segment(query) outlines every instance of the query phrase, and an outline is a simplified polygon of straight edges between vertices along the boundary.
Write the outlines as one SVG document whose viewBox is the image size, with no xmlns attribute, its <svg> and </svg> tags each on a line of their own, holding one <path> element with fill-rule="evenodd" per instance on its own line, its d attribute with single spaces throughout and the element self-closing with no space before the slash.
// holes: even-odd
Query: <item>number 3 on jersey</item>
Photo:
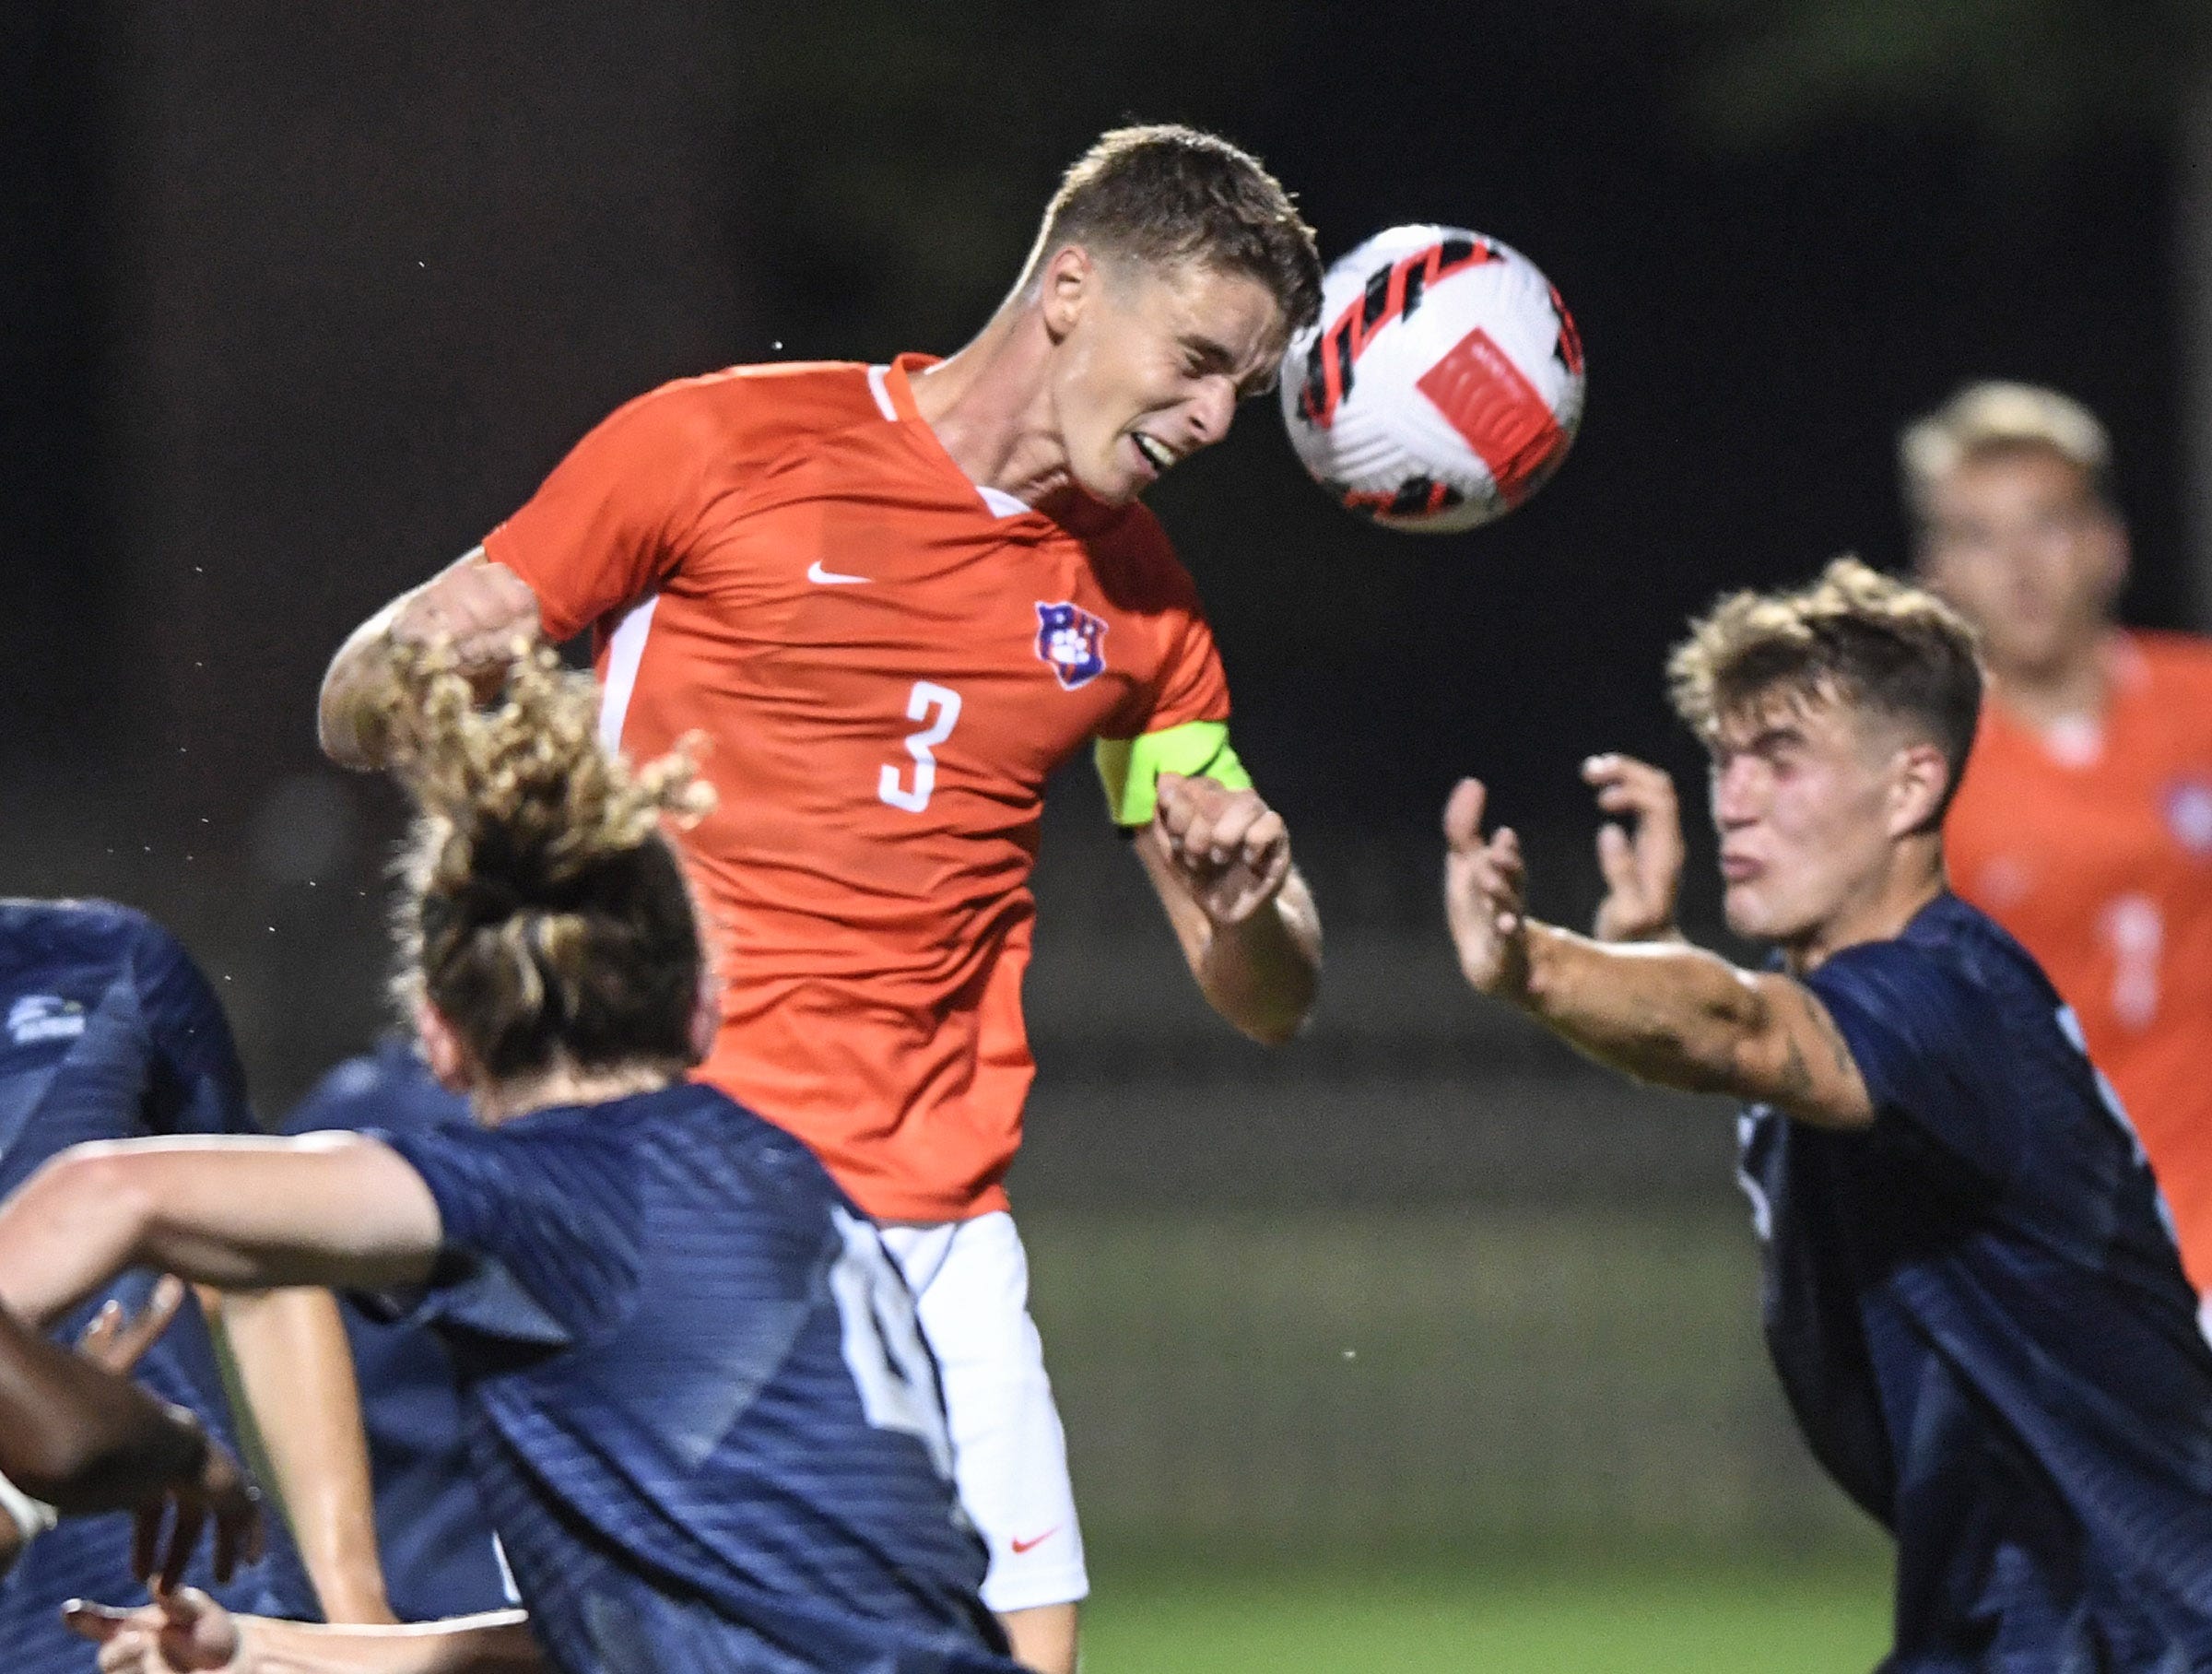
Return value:
<svg viewBox="0 0 2212 1674">
<path fill-rule="evenodd" d="M 878 795 L 882 802 L 909 812 L 921 812 L 927 807 L 935 786 L 936 764 L 934 749 L 949 737 L 958 722 L 961 708 L 961 696 L 951 689 L 926 681 L 916 681 L 912 689 L 906 711 L 909 720 L 928 723 L 903 741 L 913 762 L 912 788 L 902 783 L 901 768 L 887 763 L 879 770 Z"/>
</svg>

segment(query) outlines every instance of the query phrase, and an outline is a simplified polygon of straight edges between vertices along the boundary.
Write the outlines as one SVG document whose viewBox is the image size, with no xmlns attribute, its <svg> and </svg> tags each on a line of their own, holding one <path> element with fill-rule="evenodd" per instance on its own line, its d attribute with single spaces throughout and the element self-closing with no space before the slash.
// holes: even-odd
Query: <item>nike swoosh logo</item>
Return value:
<svg viewBox="0 0 2212 1674">
<path fill-rule="evenodd" d="M 1057 1525 L 1041 1534 L 1028 1539 L 1014 1538 L 1009 1542 L 1014 1554 L 1021 1556 L 1058 1532 Z"/>
<path fill-rule="evenodd" d="M 870 577 L 831 572 L 824 568 L 818 559 L 811 564 L 806 573 L 808 581 L 819 584 L 865 584 L 870 581 Z"/>
</svg>

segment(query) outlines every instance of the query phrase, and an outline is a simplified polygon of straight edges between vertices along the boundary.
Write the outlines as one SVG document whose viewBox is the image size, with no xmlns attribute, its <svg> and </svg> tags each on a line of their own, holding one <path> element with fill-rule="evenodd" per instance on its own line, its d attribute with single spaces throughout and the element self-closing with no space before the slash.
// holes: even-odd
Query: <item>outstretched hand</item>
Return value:
<svg viewBox="0 0 2212 1674">
<path fill-rule="evenodd" d="M 1163 772 L 1158 777 L 1154 827 L 1169 859 L 1193 898 L 1215 925 L 1227 927 L 1244 922 L 1277 896 L 1290 872 L 1290 846 L 1286 822 L 1253 790 L 1230 790 L 1211 779 Z"/>
<path fill-rule="evenodd" d="M 134 1609 L 120 1609 L 76 1599 L 64 1605 L 63 1618 L 71 1630 L 100 1646 L 98 1668 L 105 1674 L 193 1674 L 212 1669 L 219 1674 L 247 1674 L 252 1666 L 237 1622 L 221 1605 L 198 1589 L 186 1588 L 159 1596 L 152 1603 Z"/>
<path fill-rule="evenodd" d="M 196 1476 L 189 1481 L 174 1481 L 137 1508 L 134 1528 L 133 1570 L 158 1596 L 176 1590 L 203 1532 L 213 1523 L 213 1573 L 218 1583 L 229 1583 L 241 1562 L 250 1562 L 261 1556 L 264 1533 L 259 1496 L 232 1456 L 209 1436 Z M 185 1409 L 171 1408 L 172 1417 L 196 1426 L 198 1421 Z"/>
<path fill-rule="evenodd" d="M 1444 886 L 1447 918 L 1464 976 L 1478 992 L 1513 1000 L 1526 992 L 1528 974 L 1524 864 L 1517 837 L 1510 828 L 1500 828 L 1486 840 L 1481 829 L 1487 793 L 1480 781 L 1462 779 L 1447 802 L 1443 824 L 1447 846 Z"/>
<path fill-rule="evenodd" d="M 1622 822 L 1607 821 L 1597 832 L 1597 855 L 1608 890 L 1597 912 L 1594 930 L 1597 939 L 1613 943 L 1676 937 L 1676 904 L 1686 855 L 1676 789 L 1671 777 L 1662 770 L 1623 754 L 1602 754 L 1583 762 L 1582 778 L 1595 789 L 1599 808 L 1606 814 L 1622 817 Z"/>
</svg>

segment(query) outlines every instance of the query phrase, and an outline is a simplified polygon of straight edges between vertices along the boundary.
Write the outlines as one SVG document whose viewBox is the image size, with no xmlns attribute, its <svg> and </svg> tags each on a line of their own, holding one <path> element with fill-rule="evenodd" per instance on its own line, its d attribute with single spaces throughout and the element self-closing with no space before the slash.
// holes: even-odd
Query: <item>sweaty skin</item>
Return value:
<svg viewBox="0 0 2212 1674">
<path fill-rule="evenodd" d="M 1519 840 L 1509 828 L 1483 836 L 1484 786 L 1470 778 L 1455 788 L 1445 811 L 1447 917 L 1470 986 L 1516 1005 L 1586 1055 L 1637 1079 L 1768 1104 L 1810 1125 L 1848 1129 L 1869 1126 L 1875 1114 L 1862 1077 L 1825 1007 L 1797 978 L 1849 945 L 1895 937 L 1944 886 L 1938 816 L 1950 771 L 1939 749 L 1882 717 L 1862 715 L 1829 695 L 1782 695 L 1724 718 L 1713 741 L 1713 813 L 1722 842 L 1725 910 L 1732 931 L 1779 945 L 1789 972 L 1749 972 L 1677 940 L 1594 941 L 1527 917 Z M 1601 756 L 1584 768 L 1608 809 L 1630 812 L 1637 831 L 1604 843 L 1611 889 L 1599 923 L 1649 936 L 1668 934 L 1681 859 L 1671 788 L 1662 796 L 1646 765 Z"/>
</svg>

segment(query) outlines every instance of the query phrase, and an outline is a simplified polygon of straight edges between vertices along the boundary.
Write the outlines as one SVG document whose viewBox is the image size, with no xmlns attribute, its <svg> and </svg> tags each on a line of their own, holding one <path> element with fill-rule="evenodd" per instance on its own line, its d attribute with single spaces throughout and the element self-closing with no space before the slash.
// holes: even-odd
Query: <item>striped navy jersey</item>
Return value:
<svg viewBox="0 0 2212 1674">
<path fill-rule="evenodd" d="M 490 1527 L 469 1474 L 452 1358 L 435 1332 L 418 1325 L 389 1320 L 343 1296 L 340 1308 L 353 1353 L 373 1485 L 378 1541 L 389 1602 L 402 1621 L 427 1621 L 505 1608 L 511 1602 Z M 474 1125 L 467 1102 L 438 1085 L 410 1042 L 393 1038 L 332 1069 L 295 1108 L 283 1125 L 285 1133 L 375 1128 L 406 1133 Z"/>
<path fill-rule="evenodd" d="M 486 1130 L 380 1135 L 426 1180 L 441 1211 L 445 1251 L 422 1305 L 455 1356 L 477 1484 L 545 1650 L 567 1674 L 1015 1674 L 997 1625 L 978 1597 L 986 1552 L 956 1502 L 937 1376 L 905 1288 L 876 1233 L 802 1144 L 705 1085 L 681 1084 L 596 1105 L 546 1108 Z"/>
<path fill-rule="evenodd" d="M 110 903 L 0 901 L 0 1195 L 13 1191 L 45 1161 L 78 1142 L 147 1136 L 256 1132 L 228 1022 L 206 980 L 176 939 L 141 914 Z M 122 1515 L 67 1521 L 36 1539 L 0 1586 L 0 1667 L 17 1674 L 89 1668 L 85 1645 L 59 1625 L 58 1605 L 74 1595 L 118 1601 L 144 1596 L 130 1569 L 130 1519 Z M 176 1321 L 143 1358 L 135 1375 L 159 1397 L 193 1409 L 214 1434 L 237 1450 L 231 1420 L 206 1324 L 189 1296 Z M 270 1517 L 267 1554 L 226 1587 L 213 1587 L 203 1549 L 191 1578 L 236 1608 L 313 1620 L 314 1594 L 279 1519 Z M 55 1335 L 70 1340 L 108 1295 L 137 1307 L 150 1283 L 149 1274 L 129 1275 L 62 1324 Z"/>
<path fill-rule="evenodd" d="M 1743 1118 L 1743 1172 L 1766 1253 L 1766 1336 L 1786 1393 L 1815 1455 L 1849 1493 L 1896 1534 L 1896 1646 L 1884 1670 L 2093 1669 L 2129 1674 L 2212 1668 L 2212 1362 L 2156 1190 L 2124 1116 L 2081 1049 L 2079 1031 L 2034 961 L 1990 918 L 1947 894 L 1924 908 L 1898 938 L 1845 949 L 1806 979 L 1833 1017 L 1872 1097 L 1877 1117 L 1865 1132 L 1820 1131 L 1757 1106 Z"/>
</svg>

